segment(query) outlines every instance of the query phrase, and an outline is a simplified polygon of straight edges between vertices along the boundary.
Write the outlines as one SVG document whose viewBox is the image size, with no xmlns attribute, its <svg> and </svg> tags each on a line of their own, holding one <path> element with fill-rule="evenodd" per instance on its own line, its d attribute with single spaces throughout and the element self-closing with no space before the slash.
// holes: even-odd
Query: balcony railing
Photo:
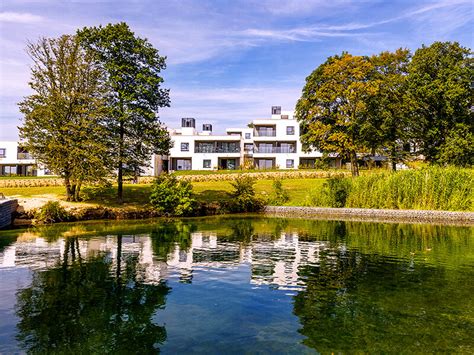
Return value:
<svg viewBox="0 0 474 355">
<path fill-rule="evenodd" d="M 233 148 L 229 148 L 209 147 L 202 147 L 196 146 L 195 149 L 195 153 L 240 153 L 240 147 Z"/>
<path fill-rule="evenodd" d="M 34 159 L 30 153 L 17 153 L 17 159 L 20 160 L 25 160 L 29 159 L 30 160 Z"/>
<path fill-rule="evenodd" d="M 263 137 L 275 137 L 276 135 L 276 130 L 258 130 L 258 129 L 254 131 L 254 136 Z"/>
<path fill-rule="evenodd" d="M 296 153 L 296 148 L 294 147 L 260 147 L 256 146 L 254 149 L 254 153 Z"/>
</svg>

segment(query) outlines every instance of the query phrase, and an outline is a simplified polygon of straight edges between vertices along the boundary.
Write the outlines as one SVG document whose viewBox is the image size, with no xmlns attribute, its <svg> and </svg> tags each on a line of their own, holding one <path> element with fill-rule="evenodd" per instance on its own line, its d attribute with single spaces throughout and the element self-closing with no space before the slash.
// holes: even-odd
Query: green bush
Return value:
<svg viewBox="0 0 474 355">
<path fill-rule="evenodd" d="M 287 190 L 283 188 L 281 179 L 275 179 L 273 182 L 273 189 L 272 196 L 270 200 L 270 203 L 276 205 L 281 205 L 289 201 L 290 198 Z"/>
<path fill-rule="evenodd" d="M 163 214 L 174 216 L 190 216 L 196 213 L 197 203 L 193 196 L 192 187 L 191 183 L 187 181 L 178 181 L 175 176 L 166 174 L 156 178 L 152 186 L 150 198 L 150 202 L 154 209 Z"/>
<path fill-rule="evenodd" d="M 247 176 L 238 176 L 231 184 L 234 190 L 229 193 L 230 197 L 230 200 L 227 205 L 227 209 L 231 212 L 241 213 L 242 212 L 257 212 L 262 210 L 265 204 L 261 198 L 257 197 L 254 189 L 255 179 Z"/>
<path fill-rule="evenodd" d="M 37 223 L 43 224 L 47 224 L 68 221 L 71 217 L 64 207 L 61 206 L 59 202 L 55 201 L 49 201 L 38 210 L 34 214 Z"/>
<path fill-rule="evenodd" d="M 337 176 L 327 180 L 323 185 L 322 189 L 316 192 L 312 197 L 309 204 L 324 207 L 344 207 L 351 187 L 350 180 L 345 178 L 341 176 Z"/>
</svg>

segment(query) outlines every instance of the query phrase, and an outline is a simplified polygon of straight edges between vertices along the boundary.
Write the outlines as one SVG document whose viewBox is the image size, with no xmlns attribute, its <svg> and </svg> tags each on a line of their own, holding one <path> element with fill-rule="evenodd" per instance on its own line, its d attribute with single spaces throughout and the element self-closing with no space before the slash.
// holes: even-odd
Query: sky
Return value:
<svg viewBox="0 0 474 355">
<path fill-rule="evenodd" d="M 159 110 L 160 120 L 172 128 L 179 128 L 181 117 L 196 117 L 198 128 L 204 123 L 212 123 L 216 132 L 224 132 L 225 128 L 245 126 L 252 119 L 269 117 L 272 104 L 282 106 L 282 110 L 293 110 L 305 83 L 305 78 L 329 56 L 347 51 L 355 55 L 370 55 L 403 47 L 414 51 L 423 44 L 429 45 L 435 41 L 459 41 L 464 47 L 473 48 L 474 0 L 447 0 L 433 1 L 411 0 L 388 1 L 374 0 L 217 0 L 213 1 L 135 0 L 126 1 L 110 0 L 0 0 L 0 140 L 17 140 L 21 116 L 17 103 L 31 93 L 28 84 L 31 60 L 24 49 L 29 41 L 36 41 L 41 37 L 52 37 L 75 33 L 78 28 L 126 21 L 137 36 L 147 38 L 166 58 L 167 68 L 163 71 L 164 87 L 170 89 L 171 107 Z"/>
</svg>

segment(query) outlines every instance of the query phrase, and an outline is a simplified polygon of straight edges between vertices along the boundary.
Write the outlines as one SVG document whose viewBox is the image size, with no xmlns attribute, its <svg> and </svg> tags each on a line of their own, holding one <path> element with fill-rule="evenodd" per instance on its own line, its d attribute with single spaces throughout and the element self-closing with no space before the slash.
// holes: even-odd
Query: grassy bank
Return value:
<svg viewBox="0 0 474 355">
<path fill-rule="evenodd" d="M 309 189 L 320 189 L 326 180 L 324 179 L 287 179 L 282 182 L 284 188 L 288 191 L 290 199 L 285 205 L 296 206 L 302 206 L 307 198 Z M 228 193 L 231 189 L 230 181 L 204 181 L 202 182 L 193 182 L 193 189 L 198 200 L 202 202 L 219 202 L 228 199 L 227 191 Z M 48 186 L 44 187 L 27 187 L 1 188 L 0 191 L 9 197 L 27 198 L 42 197 L 46 196 L 52 198 L 65 199 L 65 192 L 63 186 Z M 125 206 L 143 206 L 147 205 L 151 188 L 151 184 L 124 184 L 124 198 Z M 103 190 L 87 199 L 85 202 L 95 204 L 102 206 L 117 207 L 121 206 L 116 202 L 116 187 Z M 258 180 L 255 185 L 256 192 L 262 197 L 267 197 L 271 195 L 273 190 L 273 180 L 269 179 Z"/>
</svg>

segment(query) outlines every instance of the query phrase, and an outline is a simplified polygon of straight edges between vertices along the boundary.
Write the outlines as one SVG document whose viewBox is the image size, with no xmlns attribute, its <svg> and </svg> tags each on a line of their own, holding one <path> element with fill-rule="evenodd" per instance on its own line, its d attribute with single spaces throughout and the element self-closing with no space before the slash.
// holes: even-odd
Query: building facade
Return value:
<svg viewBox="0 0 474 355">
<path fill-rule="evenodd" d="M 41 176 L 48 175 L 49 171 L 42 166 L 37 164 L 34 158 L 25 150 L 21 146 L 18 141 L 0 141 L 0 176 Z"/>
<path fill-rule="evenodd" d="M 175 146 L 170 151 L 170 155 L 154 161 L 156 175 L 162 170 L 210 170 L 223 169 L 232 170 L 244 168 L 249 169 L 296 169 L 300 167 L 314 167 L 317 160 L 323 156 L 319 151 L 303 152 L 300 137 L 300 128 L 293 111 L 282 111 L 280 106 L 272 106 L 271 117 L 262 119 L 255 119 L 246 128 L 226 128 L 226 135 L 214 135 L 210 124 L 203 124 L 201 132 L 196 129 L 196 122 L 194 118 L 182 118 L 182 128 L 169 131 Z M 340 159 L 334 158 L 333 163 L 334 167 L 340 166 Z"/>
</svg>

